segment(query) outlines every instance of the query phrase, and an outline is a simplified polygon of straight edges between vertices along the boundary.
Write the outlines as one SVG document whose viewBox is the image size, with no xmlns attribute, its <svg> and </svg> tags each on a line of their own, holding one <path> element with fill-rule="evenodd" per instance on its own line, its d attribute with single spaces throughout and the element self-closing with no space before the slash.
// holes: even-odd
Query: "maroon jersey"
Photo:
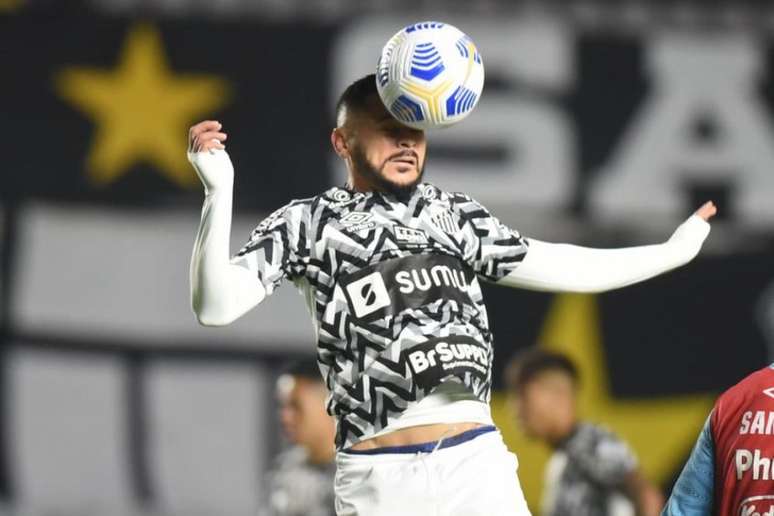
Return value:
<svg viewBox="0 0 774 516">
<path fill-rule="evenodd" d="M 710 419 L 710 426 L 714 450 L 714 498 L 715 514 L 732 516 L 774 516 L 774 369 L 770 366 L 752 374 L 724 393 L 717 401 Z"/>
</svg>

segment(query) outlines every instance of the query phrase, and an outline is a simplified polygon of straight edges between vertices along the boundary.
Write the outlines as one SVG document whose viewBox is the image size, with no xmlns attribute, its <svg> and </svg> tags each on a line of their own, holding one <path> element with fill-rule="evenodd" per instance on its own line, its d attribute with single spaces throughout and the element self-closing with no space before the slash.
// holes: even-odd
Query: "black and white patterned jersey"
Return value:
<svg viewBox="0 0 774 516">
<path fill-rule="evenodd" d="M 233 260 L 255 272 L 269 294 L 287 277 L 304 292 L 315 322 L 320 367 L 330 392 L 328 410 L 337 420 L 337 446 L 343 449 L 382 430 L 414 402 L 419 401 L 442 382 L 452 379 L 463 384 L 475 398 L 488 403 L 490 395 L 492 354 L 492 339 L 478 278 L 496 281 L 517 267 L 527 253 L 526 239 L 502 224 L 481 205 L 464 194 L 446 192 L 424 182 L 405 198 L 377 192 L 357 192 L 344 188 L 333 188 L 314 198 L 294 201 L 272 214 L 257 227 L 246 245 Z"/>
<path fill-rule="evenodd" d="M 583 423 L 578 426 L 570 437 L 560 446 L 552 457 L 547 468 L 546 489 L 543 502 L 543 514 L 550 516 L 604 516 L 635 515 L 634 506 L 623 493 L 625 481 L 637 468 L 637 459 L 626 443 L 610 432 L 599 426 Z"/>
</svg>

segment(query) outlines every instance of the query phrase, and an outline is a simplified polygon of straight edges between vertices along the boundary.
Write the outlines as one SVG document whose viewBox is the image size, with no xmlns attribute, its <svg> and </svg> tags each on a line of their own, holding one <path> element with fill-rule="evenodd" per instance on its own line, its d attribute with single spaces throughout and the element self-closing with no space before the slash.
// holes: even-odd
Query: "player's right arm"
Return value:
<svg viewBox="0 0 774 516">
<path fill-rule="evenodd" d="M 200 223 L 194 246 L 190 269 L 191 301 L 193 309 L 199 322 L 208 326 L 222 326 L 230 323 L 261 302 L 266 295 L 266 290 L 257 276 L 246 268 L 232 262 L 230 258 L 230 242 L 234 169 L 222 142 L 226 139 L 226 134 L 221 132 L 221 124 L 213 121 L 206 121 L 193 126 L 189 132 L 188 158 L 195 169 L 204 186 L 205 196 Z"/>
</svg>

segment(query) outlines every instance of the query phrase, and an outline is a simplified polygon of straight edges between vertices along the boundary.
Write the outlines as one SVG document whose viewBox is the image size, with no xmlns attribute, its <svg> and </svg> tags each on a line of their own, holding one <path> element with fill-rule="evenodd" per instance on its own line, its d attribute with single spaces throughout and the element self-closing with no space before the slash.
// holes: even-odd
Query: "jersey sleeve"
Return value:
<svg viewBox="0 0 774 516">
<path fill-rule="evenodd" d="M 295 281 L 304 276 L 309 255 L 309 247 L 307 235 L 307 217 L 308 211 L 305 204 L 294 202 L 277 210 L 261 222 L 253 231 L 248 241 L 232 259 L 232 263 L 242 266 L 256 274 L 266 290 L 267 295 L 271 294 L 285 278 Z"/>
<path fill-rule="evenodd" d="M 661 516 L 701 516 L 714 514 L 714 442 L 711 430 L 711 422 L 712 416 L 709 416 L 703 428 L 688 460 L 676 482 Z"/>
<path fill-rule="evenodd" d="M 464 194 L 453 194 L 457 210 L 463 221 L 469 225 L 470 238 L 466 246 L 466 261 L 477 274 L 490 281 L 496 281 L 502 278 L 517 267 L 524 259 L 528 250 L 527 240 L 517 231 L 508 227 L 491 214 L 485 207 L 473 199 Z"/>
<path fill-rule="evenodd" d="M 627 476 L 636 470 L 638 466 L 638 462 L 634 454 L 625 442 L 611 433 L 598 427 L 587 426 L 579 437 L 572 440 L 565 449 L 570 461 L 578 465 L 581 470 L 592 480 L 598 484 L 613 489 L 621 488 L 626 480 Z"/>
</svg>

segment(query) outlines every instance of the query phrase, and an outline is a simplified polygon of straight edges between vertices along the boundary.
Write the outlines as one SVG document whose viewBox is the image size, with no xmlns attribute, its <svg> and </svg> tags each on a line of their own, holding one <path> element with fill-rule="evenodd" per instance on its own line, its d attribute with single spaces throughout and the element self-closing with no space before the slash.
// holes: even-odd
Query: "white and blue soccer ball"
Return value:
<svg viewBox="0 0 774 516">
<path fill-rule="evenodd" d="M 376 77 L 378 91 L 384 105 L 395 118 L 411 127 L 424 130 L 449 126 L 460 121 L 470 114 L 480 98 L 484 82 L 484 69 L 481 56 L 471 38 L 454 26 L 439 22 L 428 21 L 409 25 L 394 35 L 384 46 L 377 67 Z"/>
</svg>

